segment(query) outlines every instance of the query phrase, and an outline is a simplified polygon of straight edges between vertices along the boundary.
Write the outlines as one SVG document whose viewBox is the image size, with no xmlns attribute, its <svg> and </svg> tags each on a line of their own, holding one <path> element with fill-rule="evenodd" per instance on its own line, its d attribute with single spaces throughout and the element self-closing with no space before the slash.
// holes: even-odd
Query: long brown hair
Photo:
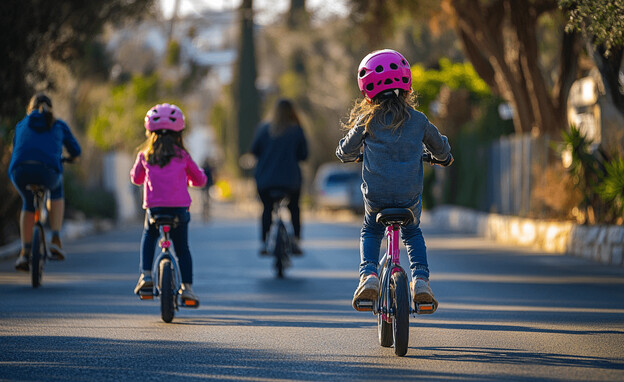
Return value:
<svg viewBox="0 0 624 382">
<path fill-rule="evenodd" d="M 276 104 L 273 113 L 273 117 L 270 123 L 269 132 L 274 136 L 278 136 L 282 134 L 288 127 L 295 125 L 300 125 L 300 121 L 296 112 L 293 104 L 290 100 L 286 99 L 280 99 Z"/>
<path fill-rule="evenodd" d="M 160 167 L 164 167 L 170 162 L 173 157 L 182 157 L 182 151 L 187 151 L 182 140 L 182 131 L 178 132 L 171 130 L 159 130 L 151 132 L 146 130 L 147 141 L 139 147 L 139 151 L 143 152 L 146 160 L 151 165 L 157 165 Z"/>
<path fill-rule="evenodd" d="M 30 114 L 32 111 L 37 110 L 43 115 L 50 130 L 56 120 L 53 114 L 52 107 L 52 103 L 50 98 L 45 94 L 40 92 L 32 96 L 29 102 L 27 109 L 27 114 Z"/>
<path fill-rule="evenodd" d="M 375 97 L 371 100 L 363 99 L 356 101 L 349 114 L 349 117 L 346 123 L 342 123 L 342 127 L 348 130 L 358 125 L 364 125 L 367 133 L 374 135 L 370 128 L 370 124 L 375 120 L 380 123 L 384 124 L 388 114 L 393 115 L 393 121 L 384 127 L 394 131 L 410 118 L 410 109 L 415 109 L 418 105 L 414 92 L 407 92 L 400 90 L 397 96 L 392 95 L 388 97 Z"/>
</svg>

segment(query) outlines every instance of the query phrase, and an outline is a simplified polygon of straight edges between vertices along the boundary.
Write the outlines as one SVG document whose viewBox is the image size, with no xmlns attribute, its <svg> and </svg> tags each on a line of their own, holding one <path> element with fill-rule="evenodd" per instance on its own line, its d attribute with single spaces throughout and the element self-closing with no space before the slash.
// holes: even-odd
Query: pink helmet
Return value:
<svg viewBox="0 0 624 382">
<path fill-rule="evenodd" d="M 363 96 L 371 99 L 384 90 L 401 89 L 410 92 L 412 80 L 410 66 L 408 62 L 399 52 L 389 49 L 385 49 L 372 52 L 364 57 L 359 66 L 358 71 L 358 85 Z"/>
<path fill-rule="evenodd" d="M 181 110 L 175 105 L 164 103 L 153 106 L 146 114 L 144 126 L 148 131 L 167 130 L 180 131 L 185 128 L 185 123 L 184 116 Z"/>
</svg>

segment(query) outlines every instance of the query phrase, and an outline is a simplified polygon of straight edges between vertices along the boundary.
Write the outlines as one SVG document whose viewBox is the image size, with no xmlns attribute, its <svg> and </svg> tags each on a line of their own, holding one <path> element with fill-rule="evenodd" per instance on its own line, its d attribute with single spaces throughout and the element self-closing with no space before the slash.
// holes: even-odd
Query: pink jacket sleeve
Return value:
<svg viewBox="0 0 624 382">
<path fill-rule="evenodd" d="M 203 170 L 195 163 L 189 155 L 187 155 L 186 160 L 187 158 L 186 171 L 189 185 L 195 187 L 203 187 L 207 182 L 207 177 Z"/>
<path fill-rule="evenodd" d="M 142 185 L 144 182 L 146 173 L 145 168 L 143 165 L 143 152 L 140 152 L 137 156 L 136 160 L 130 172 L 131 182 L 136 185 Z"/>
</svg>

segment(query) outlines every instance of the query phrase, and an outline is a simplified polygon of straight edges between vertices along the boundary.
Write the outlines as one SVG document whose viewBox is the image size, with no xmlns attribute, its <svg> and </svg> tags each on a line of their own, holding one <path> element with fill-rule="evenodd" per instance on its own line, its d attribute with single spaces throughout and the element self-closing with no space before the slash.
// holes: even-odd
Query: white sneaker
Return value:
<svg viewBox="0 0 624 382">
<path fill-rule="evenodd" d="M 418 278 L 410 283 L 411 289 L 412 299 L 416 305 L 421 304 L 432 304 L 434 305 L 432 313 L 437 309 L 438 303 L 434 296 L 429 284 L 429 281 L 421 278 Z"/>
<path fill-rule="evenodd" d="M 356 303 L 360 300 L 374 301 L 378 298 L 379 290 L 379 280 L 377 274 L 370 274 L 368 275 L 364 275 L 360 278 L 360 282 L 354 294 L 352 304 L 355 310 L 359 310 Z"/>
</svg>

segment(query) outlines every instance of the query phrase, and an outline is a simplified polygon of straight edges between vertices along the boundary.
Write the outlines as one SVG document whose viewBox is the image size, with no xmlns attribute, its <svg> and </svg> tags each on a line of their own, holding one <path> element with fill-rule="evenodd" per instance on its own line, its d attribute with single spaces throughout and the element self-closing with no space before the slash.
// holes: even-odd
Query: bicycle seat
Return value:
<svg viewBox="0 0 624 382">
<path fill-rule="evenodd" d="M 162 226 L 166 226 L 164 225 L 170 226 L 173 228 L 177 227 L 178 222 L 178 218 L 177 216 L 167 215 L 150 215 L 150 219 L 149 220 L 150 224 L 154 224 L 159 227 Z"/>
<path fill-rule="evenodd" d="M 288 194 L 285 190 L 281 189 L 271 189 L 269 193 L 271 198 L 275 200 L 281 200 L 287 197 L 289 195 Z"/>
<path fill-rule="evenodd" d="M 36 192 L 41 191 L 39 192 L 44 192 L 48 189 L 44 186 L 39 184 L 30 184 L 26 186 L 26 190 L 27 189 L 33 192 L 33 193 Z"/>
<path fill-rule="evenodd" d="M 376 218 L 376 222 L 380 223 L 386 226 L 397 224 L 404 226 L 414 221 L 415 219 L 413 214 L 411 210 L 407 208 L 387 208 L 382 210 L 377 214 Z"/>
</svg>

